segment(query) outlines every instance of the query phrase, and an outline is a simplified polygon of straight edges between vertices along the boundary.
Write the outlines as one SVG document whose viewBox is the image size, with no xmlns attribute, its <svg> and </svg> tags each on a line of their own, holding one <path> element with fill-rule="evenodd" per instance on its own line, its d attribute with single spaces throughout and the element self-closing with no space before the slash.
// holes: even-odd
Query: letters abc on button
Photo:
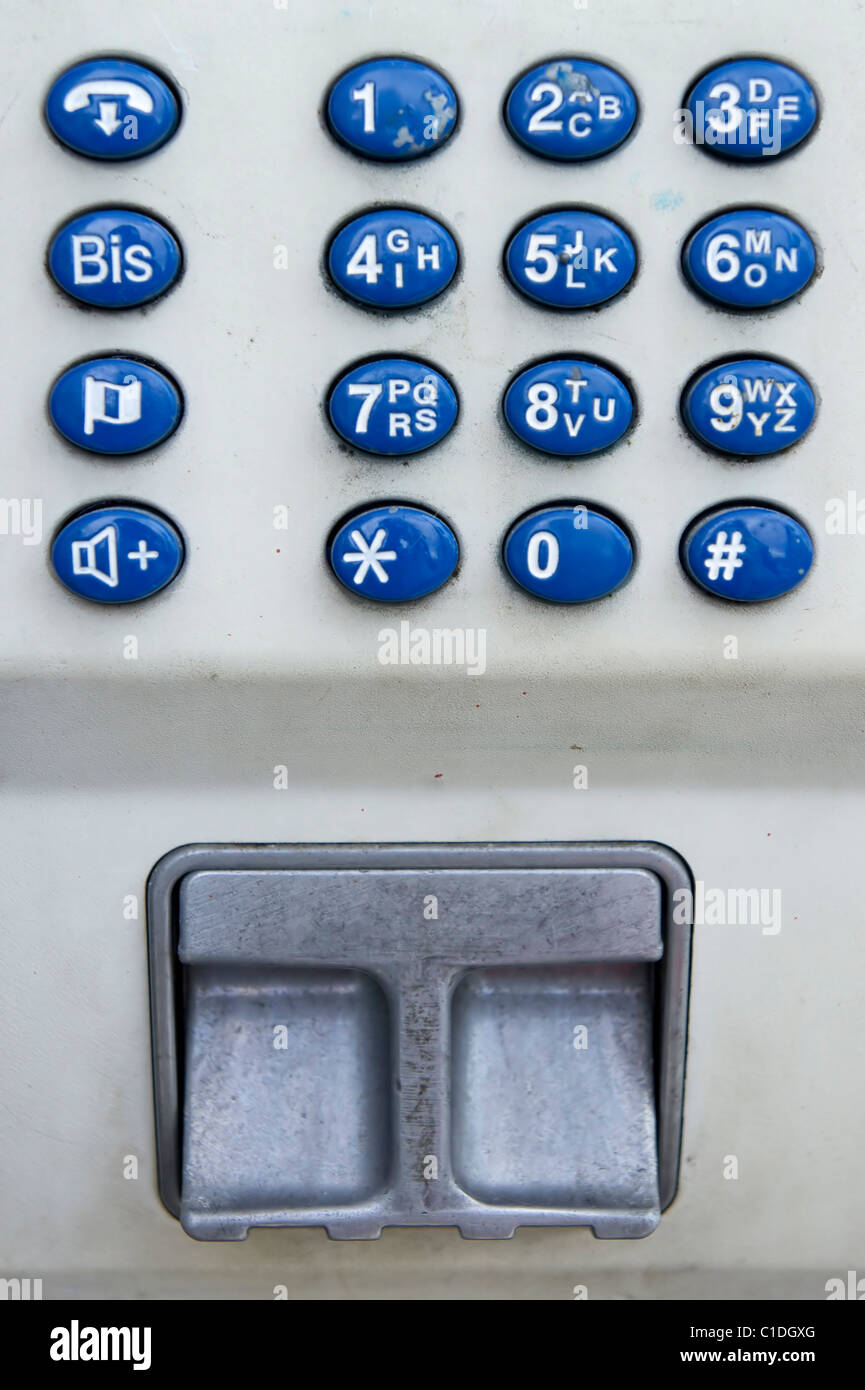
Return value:
<svg viewBox="0 0 865 1390">
<path fill-rule="evenodd" d="M 796 443 L 810 428 L 816 412 L 814 391 L 802 373 L 778 360 L 741 358 L 723 361 L 698 374 L 686 388 L 682 398 L 682 415 L 691 432 L 703 443 L 720 452 L 745 457 L 761 457 L 782 451 Z"/>
<path fill-rule="evenodd" d="M 55 382 L 49 397 L 49 413 L 56 428 L 66 439 L 82 448 L 99 454 L 128 455 L 154 447 L 175 430 L 181 418 L 183 405 L 180 389 L 165 371 L 137 359 L 110 356 L 86 360 L 68 369 Z"/>
<path fill-rule="evenodd" d="M 171 583 L 179 573 L 184 559 L 184 542 L 177 527 L 159 512 L 138 504 L 117 502 L 96 505 L 74 515 L 65 522 L 54 539 L 51 552 L 52 563 L 58 578 L 71 591 L 81 597 L 103 604 L 119 604 L 137 601 L 151 596 Z"/>
<path fill-rule="evenodd" d="M 782 303 L 802 291 L 812 279 L 817 264 L 813 240 L 801 225 L 788 216 L 772 210 L 738 208 L 719 214 L 705 222 L 692 233 L 683 250 L 683 268 L 693 287 L 708 299 L 727 307 L 746 310 L 768 308 Z"/>
<path fill-rule="evenodd" d="M 611 152 L 627 138 L 636 122 L 637 100 L 631 85 L 611 67 L 582 58 L 559 58 L 536 66 L 516 82 L 505 101 L 505 119 L 511 134 L 531 152 L 553 159 L 569 161 L 588 160 Z"/>
<path fill-rule="evenodd" d="M 686 572 L 700 587 L 717 596 L 739 602 L 759 602 L 778 597 L 791 591 L 806 577 L 813 560 L 813 543 L 805 527 L 789 515 L 775 508 L 745 503 L 730 505 L 696 519 L 684 533 L 681 543 L 681 556 Z"/>
<path fill-rule="evenodd" d="M 625 229 L 608 217 L 579 208 L 562 208 L 541 214 L 525 223 L 512 237 L 505 251 L 505 268 L 514 286 L 531 300 L 553 308 L 574 309 L 591 307 L 608 301 L 625 289 L 635 274 L 637 261 L 635 245 Z"/>
<path fill-rule="evenodd" d="M 129 60 L 114 58 L 96 58 L 75 65 L 60 76 L 51 87 L 45 105 L 46 120 L 54 135 L 70 149 L 93 158 L 116 161 L 134 158 L 153 152 L 173 135 L 179 122 L 180 106 L 176 93 L 166 80 L 150 68 Z"/>
<path fill-rule="evenodd" d="M 814 128 L 818 113 L 817 98 L 812 86 L 802 74 L 788 65 L 764 58 L 748 57 L 725 62 L 712 68 L 698 79 L 686 98 L 683 119 L 686 137 L 703 149 L 729 160 L 755 160 L 783 155 L 801 143 Z"/>
<path fill-rule="evenodd" d="M 456 124 L 458 108 L 456 92 L 440 72 L 425 63 L 410 59 L 389 57 L 374 59 L 351 68 L 334 83 L 327 102 L 327 118 L 331 131 L 339 141 L 361 155 L 384 161 L 404 161 L 426 156 L 442 146 L 452 134 Z"/>
<path fill-rule="evenodd" d="M 147 215 L 130 209 L 100 208 L 84 213 L 69 222 L 57 232 L 49 248 L 48 263 L 51 274 L 60 288 L 79 302 L 105 308 L 130 308 L 152 301 L 167 290 L 177 278 L 182 266 L 182 253 L 176 238 L 162 223 Z"/>
</svg>

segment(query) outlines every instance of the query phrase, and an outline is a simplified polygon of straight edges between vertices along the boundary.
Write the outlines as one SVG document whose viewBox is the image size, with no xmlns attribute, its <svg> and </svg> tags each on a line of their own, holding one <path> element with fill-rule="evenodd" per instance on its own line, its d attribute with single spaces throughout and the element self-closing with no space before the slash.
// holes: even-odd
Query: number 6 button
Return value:
<svg viewBox="0 0 865 1390">
<path fill-rule="evenodd" d="M 540 509 L 520 519 L 513 525 L 504 542 L 503 555 L 505 566 L 515 582 L 529 593 L 555 603 L 566 604 L 582 603 L 604 597 L 620 587 L 631 573 L 634 556 L 631 540 L 621 526 L 609 516 L 580 504 L 561 504 Z"/>
<path fill-rule="evenodd" d="M 767 308 L 783 303 L 803 290 L 813 277 L 816 265 L 814 242 L 803 227 L 791 218 L 775 210 L 736 208 L 715 216 L 694 230 L 685 246 L 682 258 L 683 269 L 694 288 L 707 298 L 725 307 L 748 310 Z"/>
</svg>

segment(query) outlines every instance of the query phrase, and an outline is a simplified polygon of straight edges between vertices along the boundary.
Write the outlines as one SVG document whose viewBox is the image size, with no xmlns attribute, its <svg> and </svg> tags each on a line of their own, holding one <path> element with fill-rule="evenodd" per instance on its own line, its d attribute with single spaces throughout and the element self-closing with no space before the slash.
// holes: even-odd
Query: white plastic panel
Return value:
<svg viewBox="0 0 865 1390">
<path fill-rule="evenodd" d="M 825 532 L 826 503 L 858 489 L 865 410 L 856 383 L 865 347 L 857 251 L 863 233 L 863 159 L 850 104 L 858 88 L 864 17 L 853 0 L 822 8 L 792 0 L 694 5 L 691 0 L 527 3 L 235 3 L 180 0 L 163 10 L 97 0 L 19 8 L 5 0 L 0 151 L 9 207 L 0 229 L 6 312 L 0 359 L 5 497 L 43 500 L 43 542 L 1 535 L 4 813 L 2 1031 L 5 1149 L 2 1272 L 43 1277 L 46 1295 L 266 1298 L 281 1284 L 295 1297 L 568 1297 L 579 1283 L 594 1297 L 823 1296 L 825 1280 L 863 1266 L 862 1095 L 857 1057 L 863 948 L 858 861 L 862 814 L 862 536 Z M 723 891 L 727 921 L 696 926 L 681 1195 L 648 1241 L 604 1244 L 578 1231 L 519 1231 L 513 1242 L 461 1243 L 456 1232 L 392 1231 L 363 1248 L 328 1243 L 320 1231 L 255 1232 L 242 1246 L 203 1247 L 189 1240 L 156 1197 L 143 920 L 143 880 L 162 853 L 183 842 L 650 839 L 674 846 L 706 887 Z M 822 125 L 804 149 L 770 167 L 735 168 L 673 141 L 674 113 L 691 78 L 714 59 L 761 51 L 803 67 L 821 93 Z M 153 157 L 115 169 L 72 156 L 47 135 L 39 110 L 52 77 L 81 56 L 113 50 L 148 58 L 175 76 L 187 107 L 179 135 Z M 426 57 L 451 77 L 462 101 L 461 127 L 440 155 L 399 169 L 366 164 L 332 142 L 319 117 L 330 79 L 355 59 L 390 50 Z M 823 273 L 802 298 L 767 316 L 727 316 L 692 295 L 678 272 L 680 241 L 713 210 L 753 200 L 791 211 L 816 233 Z M 190 561 L 176 586 L 136 610 L 108 612 L 75 600 L 50 576 L 45 549 L 52 527 L 79 504 L 119 495 L 155 503 L 185 529 Z M 724 462 L 687 439 L 677 418 L 678 391 L 697 366 L 726 352 L 778 353 L 803 368 L 820 391 L 818 424 L 795 451 L 751 466 Z M 50 283 L 42 259 L 53 228 L 80 209 L 117 200 L 157 212 L 181 234 L 188 265 L 178 290 L 148 310 L 114 317 L 72 306 Z M 384 320 L 330 292 L 320 270 L 327 234 L 352 211 L 379 201 L 417 203 L 457 233 L 465 262 L 458 283 L 431 307 Z M 635 137 L 611 157 L 578 169 L 534 159 L 504 133 L 499 108 L 511 79 L 531 61 L 570 49 L 611 61 L 635 83 L 642 115 Z M 637 237 L 641 270 L 631 294 L 576 321 L 531 307 L 504 283 L 500 256 L 507 233 L 534 210 L 562 201 L 585 201 L 620 218 Z M 133 461 L 99 462 L 57 439 L 44 413 L 47 389 L 64 365 L 110 348 L 153 356 L 180 379 L 188 404 L 183 426 L 165 446 Z M 535 456 L 511 438 L 497 415 L 502 389 L 523 362 L 567 350 L 614 362 L 636 384 L 641 418 L 627 445 L 572 466 Z M 444 444 L 406 466 L 347 454 L 322 417 L 323 390 L 346 362 L 373 352 L 415 352 L 448 370 L 461 391 L 461 421 Z M 498 564 L 499 541 L 513 517 L 542 502 L 571 496 L 611 508 L 631 524 L 639 553 L 634 579 L 614 598 L 577 611 L 548 609 L 514 589 Z M 402 614 L 351 602 L 325 569 L 324 538 L 349 508 L 386 495 L 441 509 L 463 544 L 463 567 L 447 589 Z M 818 557 L 806 585 L 784 601 L 750 610 L 725 608 L 692 588 L 678 567 L 678 535 L 701 508 L 751 495 L 788 507 L 812 528 Z M 379 662 L 379 631 L 401 622 L 486 632 L 484 672 Z M 764 889 L 750 924 L 731 922 L 730 891 Z"/>
</svg>

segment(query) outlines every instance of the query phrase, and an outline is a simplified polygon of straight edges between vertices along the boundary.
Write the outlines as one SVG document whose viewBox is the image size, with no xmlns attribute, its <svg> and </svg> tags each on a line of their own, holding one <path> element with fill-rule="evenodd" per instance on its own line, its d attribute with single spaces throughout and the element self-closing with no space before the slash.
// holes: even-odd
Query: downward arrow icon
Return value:
<svg viewBox="0 0 865 1390">
<path fill-rule="evenodd" d="M 122 123 L 117 115 L 118 103 L 111 101 L 99 101 L 99 108 L 100 115 L 94 122 L 107 136 L 111 136 Z"/>
</svg>

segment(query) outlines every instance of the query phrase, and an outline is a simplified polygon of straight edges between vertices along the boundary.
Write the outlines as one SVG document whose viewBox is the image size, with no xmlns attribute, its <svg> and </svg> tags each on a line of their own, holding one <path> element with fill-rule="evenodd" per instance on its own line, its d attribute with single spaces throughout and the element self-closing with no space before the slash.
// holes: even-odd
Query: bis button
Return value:
<svg viewBox="0 0 865 1390">
<path fill-rule="evenodd" d="M 746 457 L 762 457 L 789 448 L 805 434 L 814 419 L 816 403 L 813 391 L 805 377 L 795 369 L 775 360 L 763 359 L 734 359 L 722 362 L 699 374 L 685 389 L 682 400 L 682 413 L 686 424 L 700 441 L 721 452 Z"/>
<path fill-rule="evenodd" d="M 49 411 L 53 424 L 65 438 L 84 449 L 101 454 L 126 455 L 151 448 L 171 434 L 178 425 L 182 412 L 182 399 L 179 388 L 164 372 L 139 360 L 116 356 L 89 359 L 69 369 L 55 382 L 49 397 Z"/>
<path fill-rule="evenodd" d="M 421 597 L 436 591 L 452 576 L 459 558 L 458 542 L 451 528 L 435 514 L 410 505 L 396 504 L 377 507 L 352 516 L 342 523 L 330 544 L 329 555 L 331 565 L 339 581 L 353 592 L 381 602 L 403 602 Z"/>
<path fill-rule="evenodd" d="M 738 208 L 715 216 L 692 233 L 683 251 L 683 268 L 693 286 L 706 297 L 720 304 L 739 309 L 767 308 L 784 302 L 805 288 L 814 274 L 816 263 L 815 245 L 806 231 L 791 218 L 771 210 Z"/>
<path fill-rule="evenodd" d="M 796 587 L 807 575 L 813 560 L 813 545 L 806 528 L 787 514 L 773 508 L 744 504 L 719 510 L 693 523 L 682 538 L 681 553 L 686 571 L 700 587 L 720 597 L 741 602 L 758 602 L 781 596 Z"/>
<path fill-rule="evenodd" d="M 177 97 L 165 80 L 149 68 L 128 60 L 111 58 L 98 58 L 76 64 L 55 81 L 46 99 L 45 114 L 49 127 L 60 141 L 77 152 L 97 159 L 124 160 L 151 153 L 169 139 L 178 125 L 180 110 Z"/>
<path fill-rule="evenodd" d="M 327 105 L 328 122 L 335 137 L 360 154 L 377 160 L 404 161 L 428 155 L 442 145 L 453 132 L 457 117 L 457 97 L 450 83 L 435 69 L 421 62 L 400 58 L 379 58 L 355 66 L 338 79 L 331 90 Z"/>
<path fill-rule="evenodd" d="M 588 160 L 611 152 L 627 138 L 635 123 L 637 111 L 636 96 L 629 83 L 609 66 L 579 58 L 563 58 L 544 63 L 534 68 L 515 83 L 507 99 L 505 113 L 507 125 L 516 139 L 534 153 L 558 160 Z"/>
<path fill-rule="evenodd" d="M 621 438 L 631 423 L 634 408 L 630 391 L 623 381 L 608 368 L 586 360 L 559 359 L 538 363 L 518 375 L 509 386 L 504 398 L 503 409 L 508 425 L 522 440 L 545 453 L 567 457 L 588 455 L 608 447 Z"/>
<path fill-rule="evenodd" d="M 414 454 L 438 442 L 452 428 L 458 413 L 457 393 L 443 375 L 427 364 L 415 359 L 379 359 L 356 366 L 345 374 L 331 390 L 328 406 L 331 422 L 339 434 L 351 444 L 367 452 L 390 456 Z"/>
<path fill-rule="evenodd" d="M 52 543 L 51 560 L 57 576 L 66 587 L 79 596 L 101 603 L 118 604 L 144 599 L 164 588 L 177 576 L 184 560 L 184 544 L 177 527 L 157 512 L 136 504 L 111 503 L 90 508 L 68 519 Z"/>
<path fill-rule="evenodd" d="M 506 270 L 515 287 L 532 300 L 553 307 L 571 309 L 590 307 L 611 299 L 629 284 L 636 270 L 636 249 L 628 233 L 609 217 L 579 209 L 564 208 L 537 216 L 522 226 L 511 239 L 505 254 Z"/>
<path fill-rule="evenodd" d="M 178 242 L 164 225 L 143 213 L 128 209 L 94 209 L 70 221 L 56 235 L 50 247 L 48 261 L 51 274 L 62 290 L 83 303 L 106 308 L 128 308 L 150 302 L 169 288 L 180 272 L 182 257 Z"/>
<path fill-rule="evenodd" d="M 751 160 L 782 155 L 797 146 L 813 130 L 817 117 L 817 100 L 814 90 L 801 73 L 789 66 L 766 58 L 751 57 L 734 60 L 715 66 L 698 80 L 686 98 L 687 134 L 691 141 L 726 159 Z"/>
<path fill-rule="evenodd" d="M 506 537 L 503 550 L 505 566 L 516 583 L 530 593 L 553 602 L 568 604 L 586 602 L 606 596 L 621 586 L 630 574 L 634 557 L 631 541 L 620 525 L 607 515 L 580 505 L 559 505 L 540 509 L 517 521 Z"/>
<path fill-rule="evenodd" d="M 350 297 L 366 305 L 387 309 L 415 306 L 433 299 L 447 287 L 457 270 L 458 254 L 454 239 L 444 226 L 425 214 L 396 208 L 371 211 L 353 219 L 336 234 L 329 249 L 328 265 L 333 281 Z"/>
</svg>

